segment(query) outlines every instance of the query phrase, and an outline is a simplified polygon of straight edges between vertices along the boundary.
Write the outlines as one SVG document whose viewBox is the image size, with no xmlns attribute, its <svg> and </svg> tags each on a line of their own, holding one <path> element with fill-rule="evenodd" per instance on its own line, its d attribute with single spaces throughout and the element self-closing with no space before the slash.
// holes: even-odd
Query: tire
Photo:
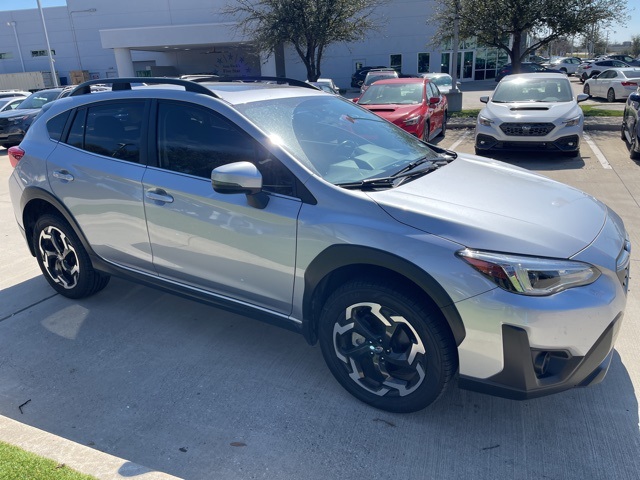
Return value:
<svg viewBox="0 0 640 480">
<path fill-rule="evenodd" d="M 637 126 L 632 133 L 631 138 L 632 136 L 632 140 L 630 143 L 630 158 L 633 160 L 640 160 L 640 141 L 637 134 Z"/>
<path fill-rule="evenodd" d="M 35 225 L 33 239 L 32 239 L 37 260 L 44 276 L 53 289 L 60 294 L 69 298 L 77 299 L 87 297 L 96 293 L 106 287 L 110 279 L 108 275 L 96 271 L 93 267 L 87 253 L 77 235 L 66 221 L 55 215 L 46 214 L 40 217 Z"/>
<path fill-rule="evenodd" d="M 587 84 L 585 84 L 583 88 L 583 93 L 587 94 L 589 97 L 591 96 L 590 91 L 590 86 Z"/>
<path fill-rule="evenodd" d="M 424 127 L 423 132 L 422 140 L 427 143 L 429 142 L 430 126 L 430 122 L 427 120 Z"/>
<path fill-rule="evenodd" d="M 457 369 L 457 351 L 451 332 L 435 306 L 423 303 L 403 289 L 396 289 L 384 282 L 362 279 L 349 282 L 337 289 L 327 300 L 321 314 L 319 328 L 319 340 L 324 358 L 330 370 L 339 383 L 355 397 L 376 408 L 392 412 L 413 412 L 424 408 L 436 401 L 450 383 Z"/>
<path fill-rule="evenodd" d="M 446 134 L 447 124 L 448 112 L 446 111 L 445 110 L 441 131 L 439 135 L 440 137 L 444 138 Z"/>
<path fill-rule="evenodd" d="M 582 74 L 579 80 L 580 80 L 581 83 L 585 83 L 586 79 L 588 78 L 586 74 L 584 73 L 582 73 Z"/>
<path fill-rule="evenodd" d="M 615 95 L 615 91 L 611 88 L 610 88 L 607 93 L 607 101 L 611 103 L 615 101 L 616 99 Z"/>
</svg>

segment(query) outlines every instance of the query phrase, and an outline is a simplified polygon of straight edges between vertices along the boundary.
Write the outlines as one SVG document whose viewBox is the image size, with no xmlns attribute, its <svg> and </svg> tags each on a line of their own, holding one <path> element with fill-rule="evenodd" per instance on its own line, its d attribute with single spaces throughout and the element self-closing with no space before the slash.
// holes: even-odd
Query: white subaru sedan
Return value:
<svg viewBox="0 0 640 480">
<path fill-rule="evenodd" d="M 564 74 L 544 73 L 510 75 L 501 80 L 491 96 L 484 96 L 479 99 L 488 105 L 478 114 L 475 135 L 475 150 L 477 154 L 485 155 L 491 151 L 504 150 L 556 152 L 569 157 L 579 156 L 580 140 L 583 129 L 584 114 L 578 104 L 589 97 L 585 94 L 574 95 L 568 78 Z"/>
</svg>

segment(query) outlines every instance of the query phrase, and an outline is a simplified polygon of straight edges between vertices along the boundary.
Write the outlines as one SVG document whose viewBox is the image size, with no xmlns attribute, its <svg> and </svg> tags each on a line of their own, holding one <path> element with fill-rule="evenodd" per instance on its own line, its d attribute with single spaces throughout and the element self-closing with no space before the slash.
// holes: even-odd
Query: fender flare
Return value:
<svg viewBox="0 0 640 480">
<path fill-rule="evenodd" d="M 385 251 L 365 246 L 342 244 L 331 246 L 322 251 L 309 265 L 305 272 L 304 279 L 305 285 L 303 297 L 303 317 L 302 332 L 308 342 L 312 344 L 316 343 L 317 337 L 316 333 L 317 319 L 313 312 L 313 302 L 317 288 L 330 273 L 340 268 L 359 265 L 385 268 L 399 274 L 415 284 L 429 296 L 440 310 L 450 329 L 457 345 L 461 344 L 467 334 L 461 317 L 451 298 L 443 288 L 429 273 L 407 260 Z"/>
</svg>

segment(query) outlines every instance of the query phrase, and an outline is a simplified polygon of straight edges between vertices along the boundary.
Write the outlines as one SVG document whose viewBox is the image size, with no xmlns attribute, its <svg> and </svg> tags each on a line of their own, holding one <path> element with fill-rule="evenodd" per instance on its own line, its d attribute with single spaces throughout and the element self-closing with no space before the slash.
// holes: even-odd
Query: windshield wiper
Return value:
<svg viewBox="0 0 640 480">
<path fill-rule="evenodd" d="M 441 165 L 426 159 L 421 159 L 421 160 L 414 162 L 395 174 L 387 177 L 371 178 L 355 182 L 341 183 L 335 185 L 349 189 L 354 189 L 359 188 L 363 189 L 368 188 L 390 188 L 398 186 L 410 179 L 413 179 L 426 174 L 439 168 Z M 419 170 L 409 171 L 406 169 L 412 169 L 425 163 L 430 162 L 428 166 Z"/>
</svg>

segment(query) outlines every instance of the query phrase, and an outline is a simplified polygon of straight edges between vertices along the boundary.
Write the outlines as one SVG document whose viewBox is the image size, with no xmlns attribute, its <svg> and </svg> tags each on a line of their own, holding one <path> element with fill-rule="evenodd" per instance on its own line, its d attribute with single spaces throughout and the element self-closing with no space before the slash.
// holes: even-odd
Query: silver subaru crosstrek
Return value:
<svg viewBox="0 0 640 480">
<path fill-rule="evenodd" d="M 220 78 L 200 83 L 174 79 L 145 79 L 149 86 L 131 88 L 136 79 L 111 79 L 112 91 L 90 95 L 91 81 L 79 86 L 70 96 L 47 105 L 19 146 L 8 153 L 15 169 L 10 179 L 10 192 L 18 224 L 52 289 L 75 300 L 101 291 L 113 274 L 270 322 L 300 333 L 311 344 L 319 343 L 329 369 L 347 391 L 374 407 L 397 412 L 415 411 L 429 405 L 455 380 L 461 387 L 516 399 L 531 398 L 601 381 L 608 368 L 625 308 L 631 246 L 621 218 L 593 196 L 523 169 L 482 157 L 454 153 L 423 142 L 348 100 L 322 92 L 304 83 L 275 78 L 228 81 Z"/>
</svg>

